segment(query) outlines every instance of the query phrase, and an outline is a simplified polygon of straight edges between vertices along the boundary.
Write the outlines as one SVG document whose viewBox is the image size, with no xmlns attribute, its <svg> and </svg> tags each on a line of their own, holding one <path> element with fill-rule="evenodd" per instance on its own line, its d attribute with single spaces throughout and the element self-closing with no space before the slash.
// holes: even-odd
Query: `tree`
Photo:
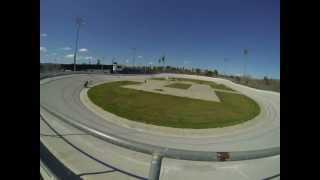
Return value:
<svg viewBox="0 0 320 180">
<path fill-rule="evenodd" d="M 162 60 L 163 64 L 164 67 L 165 63 L 165 56 L 163 56 L 161 60 Z"/>
<path fill-rule="evenodd" d="M 241 80 L 239 76 L 235 76 L 236 81 L 239 82 L 241 81 L 239 80 Z"/>
<path fill-rule="evenodd" d="M 263 79 L 266 85 L 269 85 L 270 81 L 269 83 L 269 78 L 266 76 L 265 75 Z"/>
<path fill-rule="evenodd" d="M 196 68 L 196 73 L 199 74 L 200 74 L 201 70 L 198 68 Z"/>
<path fill-rule="evenodd" d="M 211 76 L 209 77 L 213 76 L 214 72 L 213 74 L 213 71 L 209 70 L 207 71 L 206 71 L 205 75 L 207 76 Z"/>
<path fill-rule="evenodd" d="M 216 76 L 218 76 L 219 75 L 217 70 L 214 70 L 213 74 Z"/>
</svg>

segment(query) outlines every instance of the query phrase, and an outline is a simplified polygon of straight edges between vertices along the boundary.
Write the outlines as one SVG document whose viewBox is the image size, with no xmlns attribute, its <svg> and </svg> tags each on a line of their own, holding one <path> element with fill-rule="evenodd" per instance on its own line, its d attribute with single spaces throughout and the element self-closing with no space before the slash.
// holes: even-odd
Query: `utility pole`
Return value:
<svg viewBox="0 0 320 180">
<path fill-rule="evenodd" d="M 101 70 L 103 73 L 103 62 L 104 56 L 101 60 Z"/>
<path fill-rule="evenodd" d="M 76 71 L 76 58 L 78 49 L 79 33 L 80 28 L 83 23 L 84 25 L 84 19 L 82 18 L 78 18 L 80 17 L 76 18 L 76 27 L 77 25 L 76 29 L 77 27 L 76 34 L 76 40 L 75 44 L 74 59 L 74 66 L 73 70 Z"/>
<path fill-rule="evenodd" d="M 135 58 L 136 48 L 132 48 L 133 52 L 133 65 L 135 68 Z"/>
</svg>

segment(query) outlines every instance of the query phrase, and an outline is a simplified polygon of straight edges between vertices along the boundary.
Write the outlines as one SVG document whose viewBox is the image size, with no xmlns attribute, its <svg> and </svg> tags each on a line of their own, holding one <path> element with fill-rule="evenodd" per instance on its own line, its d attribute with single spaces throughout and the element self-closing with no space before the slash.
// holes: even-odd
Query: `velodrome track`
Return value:
<svg viewBox="0 0 320 180">
<path fill-rule="evenodd" d="M 234 129 L 229 129 L 224 132 L 220 131 L 209 135 L 178 135 L 162 134 L 130 128 L 107 122 L 88 109 L 80 100 L 80 93 L 86 80 L 91 80 L 94 84 L 104 82 L 117 80 L 142 79 L 149 77 L 144 75 L 134 76 L 118 76 L 91 74 L 75 74 L 73 75 L 60 76 L 40 81 L 40 104 L 45 107 L 71 121 L 78 121 L 88 126 L 103 132 L 112 134 L 139 142 L 149 144 L 166 147 L 189 150 L 230 152 L 231 151 L 245 151 L 258 150 L 276 147 L 280 147 L 280 94 L 276 93 L 258 90 L 235 84 L 226 80 L 195 76 L 191 77 L 206 80 L 212 80 L 226 85 L 254 99 L 261 106 L 261 113 L 254 119 Z M 72 169 L 80 174 L 85 171 L 89 174 L 90 168 L 86 168 L 77 161 L 71 157 L 68 157 L 64 154 L 67 147 L 72 146 L 75 153 L 79 151 L 91 157 L 92 171 L 101 171 L 101 173 L 93 173 L 84 176 L 89 178 L 110 177 L 115 176 L 117 179 L 144 178 L 148 177 L 148 172 L 151 156 L 145 154 L 132 151 L 107 143 L 90 136 L 84 136 L 82 132 L 61 121 L 56 117 L 53 116 L 41 107 L 40 110 L 45 120 L 40 121 L 42 135 L 41 139 L 47 147 L 65 162 Z M 168 159 L 164 158 L 161 169 L 160 179 L 175 179 L 179 178 L 188 179 L 193 179 L 202 172 L 200 179 L 211 179 L 214 177 L 222 179 L 261 179 L 281 173 L 279 165 L 280 155 L 276 156 L 252 160 L 229 162 L 218 162 L 214 163 L 204 162 L 197 162 Z M 58 133 L 66 135 L 65 138 L 60 139 L 61 142 L 56 142 L 58 138 L 51 138 Z M 115 174 L 103 173 L 109 169 L 115 169 Z M 177 176 L 183 172 L 190 175 L 186 176 Z M 62 143 L 66 140 L 69 141 L 68 145 Z M 189 77 L 186 75 L 173 75 L 178 76 Z M 161 74 L 157 76 L 168 76 L 165 74 Z M 98 160 L 100 165 L 94 165 Z M 90 164 L 88 160 L 82 160 Z"/>
</svg>

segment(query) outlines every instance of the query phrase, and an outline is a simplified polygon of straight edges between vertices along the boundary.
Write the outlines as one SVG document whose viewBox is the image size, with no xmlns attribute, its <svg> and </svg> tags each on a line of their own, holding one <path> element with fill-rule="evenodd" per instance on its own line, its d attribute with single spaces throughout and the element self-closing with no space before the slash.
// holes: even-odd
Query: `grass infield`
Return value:
<svg viewBox="0 0 320 180">
<path fill-rule="evenodd" d="M 97 105 L 109 112 L 131 120 L 155 125 L 179 128 L 201 129 L 223 127 L 238 124 L 244 122 L 253 118 L 260 113 L 260 109 L 257 103 L 251 99 L 243 95 L 231 93 L 220 92 L 216 92 L 217 96 L 220 98 L 221 102 L 214 102 L 160 94 L 126 88 L 120 87 L 124 85 L 137 84 L 137 82 L 127 81 L 119 81 L 102 84 L 91 88 L 88 92 L 89 98 Z"/>
<path fill-rule="evenodd" d="M 174 83 L 167 85 L 164 87 L 168 87 L 182 89 L 187 89 L 192 86 L 191 85 L 191 84 L 177 83 Z"/>
<path fill-rule="evenodd" d="M 210 81 L 199 80 L 186 78 L 169 78 L 170 81 L 187 81 L 199 84 L 203 84 L 208 85 L 215 89 L 219 89 L 224 90 L 234 91 L 234 90 L 222 84 L 220 84 Z M 153 80 L 166 80 L 168 79 L 162 78 L 150 78 Z"/>
</svg>

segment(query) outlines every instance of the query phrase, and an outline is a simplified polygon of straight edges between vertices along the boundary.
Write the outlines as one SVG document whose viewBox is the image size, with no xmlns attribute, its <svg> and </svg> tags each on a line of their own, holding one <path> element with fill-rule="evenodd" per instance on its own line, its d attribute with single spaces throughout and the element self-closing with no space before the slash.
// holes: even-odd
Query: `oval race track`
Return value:
<svg viewBox="0 0 320 180">
<path fill-rule="evenodd" d="M 60 76 L 40 81 L 40 104 L 71 121 L 78 121 L 102 132 L 109 133 L 139 142 L 165 147 L 190 150 L 226 152 L 235 151 L 245 151 L 258 150 L 276 147 L 280 147 L 280 94 L 272 92 L 262 91 L 236 84 L 226 80 L 195 76 L 181 75 L 173 75 L 176 76 L 190 78 L 198 78 L 204 80 L 212 80 L 226 85 L 254 99 L 261 106 L 261 113 L 253 119 L 235 128 L 228 128 L 224 131 L 218 131 L 209 135 L 181 135 L 159 134 L 159 133 L 121 126 L 105 120 L 87 108 L 80 100 L 80 93 L 86 80 L 91 80 L 94 84 L 104 82 L 117 80 L 140 79 L 151 78 L 145 75 L 133 76 L 118 76 L 91 74 L 74 75 Z M 238 162 L 225 162 L 214 164 L 209 164 L 197 162 L 178 160 L 164 159 L 162 166 L 160 179 L 187 179 L 176 175 L 182 172 L 188 171 L 190 179 L 197 177 L 201 179 L 210 179 L 214 177 L 222 179 L 263 179 L 280 173 L 279 161 L 280 155 L 272 157 L 255 160 L 250 160 Z M 118 166 L 119 177 L 144 178 L 148 177 L 148 162 L 151 161 L 150 156 L 141 154 L 135 154 L 136 158 L 124 157 L 131 153 L 136 153 L 128 150 L 121 150 L 124 154 L 120 153 L 122 158 L 131 159 L 133 163 L 138 163 L 138 165 L 123 164 L 125 162 L 120 162 L 116 160 L 111 160 L 107 157 L 101 157 L 106 149 L 100 145 L 88 145 L 82 148 L 89 154 L 95 154 L 99 160 L 106 158 L 106 161 L 113 162 Z M 57 131 L 63 132 L 72 129 L 58 120 L 41 108 L 40 109 L 45 116 L 47 124 L 41 122 L 41 128 L 45 131 L 49 131 L 48 124 Z M 83 144 L 78 146 L 85 146 L 93 142 L 82 137 L 71 137 L 78 139 L 73 142 L 82 140 Z M 51 146 L 51 151 L 54 147 L 52 140 L 47 140 L 47 146 Z M 199 166 L 203 177 L 197 176 Z M 56 150 L 57 156 L 61 157 L 60 150 Z M 83 172 L 78 166 L 75 171 Z M 72 162 L 66 160 L 66 163 L 72 166 Z M 46 141 L 49 137 L 43 137 L 42 141 Z M 118 169 L 109 164 L 109 168 Z M 160 74 L 159 76 L 166 76 L 166 74 Z M 84 177 L 97 177 L 97 175 L 91 176 Z M 227 167 L 232 170 L 227 171 Z M 101 177 L 105 173 L 101 173 Z"/>
</svg>

